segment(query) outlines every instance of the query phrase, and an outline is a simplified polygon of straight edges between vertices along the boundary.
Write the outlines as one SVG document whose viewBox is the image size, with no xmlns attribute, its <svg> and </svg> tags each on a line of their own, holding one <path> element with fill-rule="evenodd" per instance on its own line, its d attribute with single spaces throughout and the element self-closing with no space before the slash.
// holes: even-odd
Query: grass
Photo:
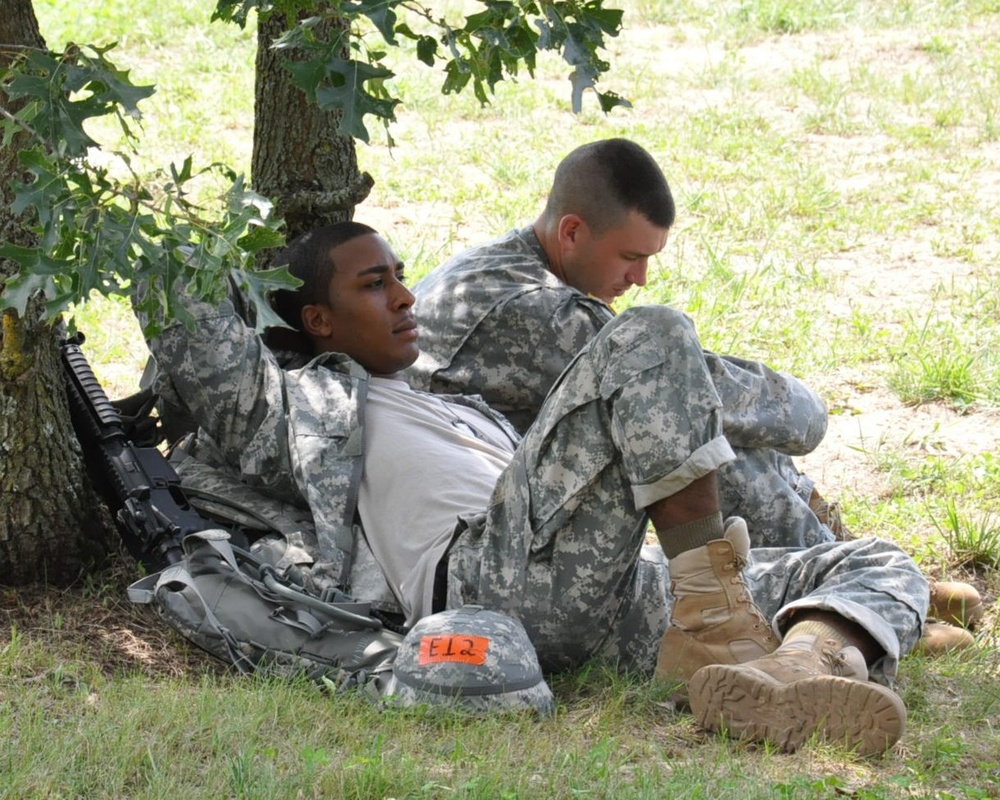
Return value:
<svg viewBox="0 0 1000 800">
<path fill-rule="evenodd" d="M 999 591 L 1000 407 L 998 256 L 1000 252 L 1000 4 L 994 0 L 810 0 L 680 0 L 670 3 L 636 0 L 627 4 L 626 29 L 613 43 L 605 86 L 630 97 L 635 108 L 601 116 L 592 97 L 574 117 L 562 66 L 541 57 L 536 77 L 501 86 L 494 104 L 481 109 L 472 97 L 441 97 L 438 79 L 404 53 L 394 56 L 402 105 L 391 150 L 383 139 L 359 148 L 359 161 L 377 180 L 372 195 L 355 216 L 382 229 L 417 278 L 454 251 L 534 219 L 556 162 L 572 147 L 595 138 L 620 135 L 637 139 L 659 158 L 678 200 L 679 218 L 649 283 L 621 303 L 667 302 L 692 314 L 707 348 L 759 359 L 800 375 L 824 395 L 832 411 L 829 441 L 802 463 L 841 504 L 848 528 L 897 540 L 933 575 L 974 580 L 992 605 Z M 702 734 L 686 716 L 669 713 L 656 689 L 597 667 L 551 681 L 561 707 L 553 721 L 383 714 L 354 698 L 319 696 L 314 686 L 232 678 L 188 649 L 165 627 L 122 600 L 130 569 L 123 563 L 115 573 L 90 578 L 66 592 L 0 594 L 11 627 L 0 635 L 0 797 L 214 797 L 477 798 L 578 797 L 985 798 L 1000 795 L 1000 672 L 998 607 L 991 605 L 972 658 L 904 659 L 899 683 L 911 720 L 901 745 L 885 758 L 865 761 L 816 744 L 793 756 Z M 192 153 L 201 165 L 220 159 L 247 172 L 251 144 L 253 32 L 208 24 L 212 3 L 35 0 L 48 42 L 120 40 L 119 62 L 159 89 L 147 106 L 137 165 L 148 170 Z M 78 311 L 91 359 L 113 395 L 133 391 L 146 352 L 125 304 L 98 300 Z"/>
<path fill-rule="evenodd" d="M 1000 568 L 1000 521 L 990 513 L 978 520 L 968 519 L 959 514 L 953 502 L 949 502 L 946 507 L 944 518 L 938 525 L 938 529 L 946 543 L 955 560 L 963 565 L 984 566 L 995 570 Z"/>
<path fill-rule="evenodd" d="M 965 741 L 957 725 L 981 725 L 997 712 L 997 699 L 981 683 L 983 665 L 952 659 L 927 664 L 912 659 L 904 669 L 904 695 L 917 726 L 907 741 L 906 760 L 857 761 L 817 744 L 796 757 L 719 740 L 704 740 L 685 717 L 668 714 L 648 686 L 596 668 L 552 681 L 557 694 L 568 699 L 549 723 L 519 716 L 478 718 L 449 714 L 386 714 L 354 696 L 319 696 L 313 684 L 222 676 L 210 672 L 182 677 L 101 674 L 86 662 L 56 664 L 54 656 L 17 631 L 3 652 L 0 687 L 19 689 L 0 709 L 0 732 L 17 744 L 0 755 L 3 797 L 330 797 L 366 799 L 379 797 L 470 798 L 595 796 L 605 798 L 716 797 L 738 792 L 749 798 L 836 798 L 847 792 L 870 798 L 910 796 L 929 782 L 963 792 L 951 796 L 981 797 L 991 784 L 965 766 L 972 756 L 983 770 L 997 763 L 985 740 Z M 939 725 L 940 698 L 949 698 L 950 726 Z"/>
</svg>

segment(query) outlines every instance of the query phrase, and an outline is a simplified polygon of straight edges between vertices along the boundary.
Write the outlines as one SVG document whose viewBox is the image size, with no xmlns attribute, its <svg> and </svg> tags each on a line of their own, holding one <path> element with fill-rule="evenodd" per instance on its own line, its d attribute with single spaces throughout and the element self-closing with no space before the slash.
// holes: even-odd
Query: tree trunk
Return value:
<svg viewBox="0 0 1000 800">
<path fill-rule="evenodd" d="M 106 553 L 110 536 L 97 500 L 87 482 L 76 437 L 69 421 L 56 336 L 51 326 L 39 321 L 38 303 L 33 304 L 22 319 L 9 310 L 0 316 L 0 583 L 13 586 L 41 580 L 56 584 L 66 584 Z M 17 152 L 23 142 L 16 138 L 7 145 L 0 144 L 0 241 L 33 245 L 31 233 L 11 210 L 14 182 L 26 179 L 16 162 Z M 7 65 L 21 52 L 8 46 L 44 47 L 30 0 L 7 0 L 0 21 L 0 64 Z M 0 259 L 0 292 L 17 265 Z M 13 111 L 7 98 L 0 92 L 0 105 Z"/>
<path fill-rule="evenodd" d="M 290 73 L 282 64 L 289 55 L 271 49 L 271 44 L 284 30 L 284 18 L 277 15 L 259 24 L 256 63 L 254 143 L 252 158 L 252 185 L 256 191 L 277 202 L 277 213 L 286 221 L 286 237 L 290 239 L 313 228 L 352 218 L 354 207 L 366 198 L 373 181 L 368 174 L 359 172 L 353 138 L 336 133 L 341 112 L 323 111 L 292 83 Z"/>
</svg>

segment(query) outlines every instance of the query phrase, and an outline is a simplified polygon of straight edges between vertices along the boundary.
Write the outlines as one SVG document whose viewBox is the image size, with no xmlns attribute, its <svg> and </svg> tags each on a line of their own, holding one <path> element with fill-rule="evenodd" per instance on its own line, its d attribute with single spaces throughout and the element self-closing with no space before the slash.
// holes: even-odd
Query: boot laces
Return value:
<svg viewBox="0 0 1000 800">
<path fill-rule="evenodd" d="M 829 667 L 831 675 L 861 680 L 865 680 L 867 676 L 867 667 L 859 651 L 854 647 L 842 647 L 838 642 L 831 640 L 825 640 L 821 647 L 821 658 Z"/>
<path fill-rule="evenodd" d="M 726 564 L 724 568 L 728 570 L 734 570 L 734 574 L 730 576 L 729 581 L 731 585 L 736 586 L 739 590 L 736 594 L 736 601 L 743 606 L 754 620 L 752 627 L 755 631 L 766 632 L 766 641 L 773 641 L 773 636 L 770 625 L 756 604 L 747 587 L 742 577 L 742 567 L 738 558 L 735 564 Z"/>
</svg>

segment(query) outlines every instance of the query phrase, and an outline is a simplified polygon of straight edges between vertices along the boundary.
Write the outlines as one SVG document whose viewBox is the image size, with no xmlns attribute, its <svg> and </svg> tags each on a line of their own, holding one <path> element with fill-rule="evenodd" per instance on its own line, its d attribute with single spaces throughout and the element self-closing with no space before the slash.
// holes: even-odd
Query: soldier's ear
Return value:
<svg viewBox="0 0 1000 800">
<path fill-rule="evenodd" d="M 579 215 L 573 214 L 567 214 L 560 218 L 558 228 L 558 234 L 560 245 L 565 246 L 572 247 L 576 244 L 578 235 L 585 224 L 583 220 Z"/>
<path fill-rule="evenodd" d="M 311 304 L 302 307 L 301 316 L 303 330 L 308 336 L 323 338 L 330 335 L 332 310 L 328 306 Z"/>
</svg>

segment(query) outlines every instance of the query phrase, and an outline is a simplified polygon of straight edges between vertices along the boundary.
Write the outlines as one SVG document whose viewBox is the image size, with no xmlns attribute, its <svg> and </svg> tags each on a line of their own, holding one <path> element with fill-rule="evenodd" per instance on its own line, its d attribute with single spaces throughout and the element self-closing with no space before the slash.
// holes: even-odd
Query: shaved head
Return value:
<svg viewBox="0 0 1000 800">
<path fill-rule="evenodd" d="M 667 182 L 659 166 L 649 153 L 636 143 L 622 138 L 614 138 L 585 144 L 569 153 L 557 167 L 543 216 L 553 221 L 569 214 L 579 215 L 596 234 L 623 225 L 630 211 L 635 211 L 655 226 L 665 229 L 672 227 L 675 217 L 675 205 Z"/>
</svg>

